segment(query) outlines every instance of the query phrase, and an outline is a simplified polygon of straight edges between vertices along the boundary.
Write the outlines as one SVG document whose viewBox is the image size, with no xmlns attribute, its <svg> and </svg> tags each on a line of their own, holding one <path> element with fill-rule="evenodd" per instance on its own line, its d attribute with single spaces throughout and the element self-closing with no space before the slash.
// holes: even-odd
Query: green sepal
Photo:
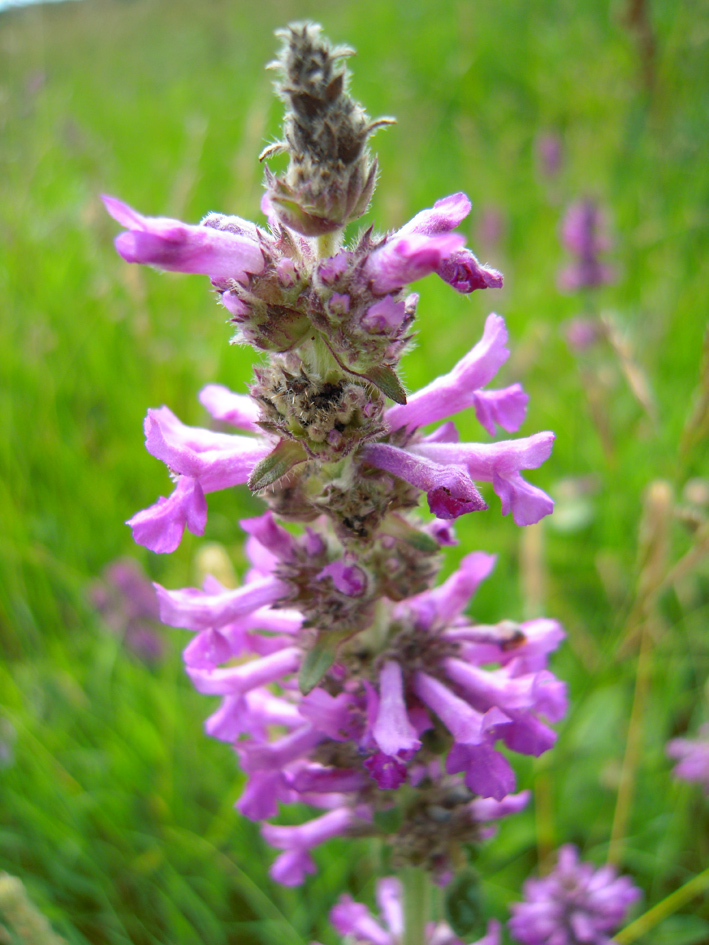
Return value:
<svg viewBox="0 0 709 945">
<path fill-rule="evenodd" d="M 296 201 L 271 194 L 270 199 L 279 218 L 290 228 L 306 236 L 317 236 L 340 229 L 343 225 L 341 221 L 331 219 L 307 212 Z"/>
<path fill-rule="evenodd" d="M 361 376 L 367 379 L 383 393 L 392 400 L 399 404 L 404 405 L 407 403 L 407 397 L 399 379 L 393 369 L 385 365 L 376 365 L 361 373 Z"/>
<path fill-rule="evenodd" d="M 386 534 L 405 542 L 416 550 L 426 554 L 434 554 L 440 551 L 440 547 L 437 541 L 430 535 L 415 527 L 399 515 L 389 515 L 382 524 L 381 530 Z"/>
<path fill-rule="evenodd" d="M 306 654 L 302 662 L 299 674 L 299 687 L 302 694 L 306 695 L 318 685 L 335 661 L 339 645 L 351 635 L 350 631 L 332 632 L 327 631 L 319 633 L 314 645 Z"/>
<path fill-rule="evenodd" d="M 248 481 L 248 486 L 252 491 L 257 492 L 273 484 L 295 466 L 307 460 L 307 456 L 302 446 L 290 440 L 282 439 L 273 451 L 256 465 Z"/>
<path fill-rule="evenodd" d="M 437 541 L 432 536 L 413 528 L 411 534 L 406 536 L 405 540 L 410 546 L 419 551 L 426 554 L 434 554 L 440 551 L 440 547 Z"/>
</svg>

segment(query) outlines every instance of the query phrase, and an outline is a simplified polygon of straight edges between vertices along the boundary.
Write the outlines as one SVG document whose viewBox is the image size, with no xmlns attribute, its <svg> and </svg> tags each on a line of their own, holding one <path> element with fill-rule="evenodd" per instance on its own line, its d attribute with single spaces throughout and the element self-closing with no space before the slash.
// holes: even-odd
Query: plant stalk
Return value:
<svg viewBox="0 0 709 945">
<path fill-rule="evenodd" d="M 430 877 L 427 871 L 418 867 L 407 867 L 400 873 L 403 887 L 404 925 L 403 941 L 401 945 L 425 945 L 426 935 L 426 927 L 431 917 L 431 910 L 432 902 Z"/>
</svg>

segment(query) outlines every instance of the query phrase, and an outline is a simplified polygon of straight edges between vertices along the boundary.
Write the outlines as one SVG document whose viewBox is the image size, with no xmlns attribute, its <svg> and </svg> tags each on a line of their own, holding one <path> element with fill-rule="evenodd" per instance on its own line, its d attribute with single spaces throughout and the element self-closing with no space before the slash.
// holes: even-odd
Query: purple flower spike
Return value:
<svg viewBox="0 0 709 945">
<path fill-rule="evenodd" d="M 456 229 L 472 209 L 465 193 L 448 195 L 387 236 L 368 230 L 350 242 L 346 228 L 366 212 L 378 176 L 368 138 L 390 119 L 371 120 L 351 97 L 345 59 L 352 50 L 330 46 L 317 24 L 305 22 L 280 30 L 277 93 L 286 105 L 282 140 L 265 149 L 262 159 L 286 152 L 290 164 L 284 173 L 267 168 L 263 228 L 234 216 L 211 213 L 197 226 L 142 215 L 113 197 L 104 198 L 108 211 L 124 228 L 115 243 L 124 260 L 206 275 L 235 332 L 232 342 L 249 344 L 260 354 L 252 382 L 243 396 L 218 383 L 204 386 L 199 398 L 214 428 L 187 426 L 165 406 L 149 410 L 145 423 L 146 449 L 166 465 L 175 490 L 129 520 L 136 540 L 159 553 L 176 549 L 185 531 L 204 534 L 209 493 L 245 484 L 264 499 L 268 512 L 242 521 L 246 570 L 237 588 L 221 545 L 200 553 L 201 587 L 156 588 L 152 603 L 164 623 L 194 632 L 183 653 L 186 671 L 198 693 L 219 697 L 204 725 L 206 733 L 230 746 L 247 778 L 236 809 L 254 821 L 275 817 L 283 804 L 310 804 L 318 816 L 299 826 L 264 825 L 263 837 L 279 850 L 270 875 L 287 886 L 300 885 L 316 869 L 312 849 L 335 836 L 379 838 L 390 846 L 396 868 L 421 867 L 441 886 L 453 879 L 465 845 L 481 843 L 497 829 L 492 822 L 523 808 L 529 794 L 512 795 L 515 779 L 507 754 L 540 755 L 557 737 L 550 727 L 566 710 L 565 688 L 548 670 L 549 657 L 564 635 L 552 620 L 477 624 L 465 609 L 496 560 L 482 551 L 465 554 L 455 572 L 437 585 L 442 546 L 457 543 L 450 523 L 463 514 L 488 508 L 478 483 L 487 482 L 518 525 L 532 524 L 552 510 L 552 499 L 521 476 L 545 461 L 552 449 L 553 433 L 486 443 L 463 442 L 450 416 L 471 409 L 489 437 L 519 430 L 529 401 L 521 386 L 489 387 L 510 353 L 504 319 L 491 313 L 479 342 L 446 374 L 407 398 L 399 363 L 415 335 L 418 298 L 405 285 L 433 273 L 460 293 L 502 286 L 501 273 L 480 263 Z M 376 887 L 381 918 L 344 896 L 333 913 L 333 923 L 354 945 L 400 945 L 404 934 L 401 883 L 387 878 Z M 445 922 L 421 928 L 421 945 L 463 945 Z M 478 945 L 500 945 L 500 925 L 492 921 Z M 432 514 L 417 515 L 422 491 Z"/>
<path fill-rule="evenodd" d="M 569 206 L 562 225 L 562 237 L 565 247 L 571 252 L 581 257 L 592 256 L 600 252 L 610 249 L 611 243 L 606 231 L 607 224 L 601 209 L 591 200 L 583 200 Z"/>
<path fill-rule="evenodd" d="M 510 932 L 515 940 L 523 945 L 611 945 L 611 937 L 623 921 L 629 909 L 641 896 L 641 892 L 628 877 L 619 877 L 610 865 L 596 870 L 589 864 L 580 862 L 575 846 L 567 845 L 560 848 L 556 868 L 545 878 L 527 880 L 523 886 L 525 901 L 511 905 L 513 915 L 508 924 Z"/>
<path fill-rule="evenodd" d="M 541 171 L 546 177 L 551 178 L 555 177 L 562 168 L 564 156 L 563 141 L 560 135 L 555 132 L 546 132 L 538 136 L 535 143 L 537 156 Z"/>
<path fill-rule="evenodd" d="M 467 474 L 459 466 L 442 464 L 422 456 L 414 456 L 405 450 L 385 443 L 366 444 L 362 450 L 362 457 L 370 464 L 396 475 L 420 489 L 426 491 L 430 509 L 437 518 L 447 520 L 455 518 L 464 513 L 486 509 L 487 506 Z"/>
<path fill-rule="evenodd" d="M 384 295 L 398 290 L 407 284 L 437 271 L 441 265 L 464 246 L 465 238 L 458 234 L 447 234 L 435 236 L 427 236 L 415 233 L 404 237 L 395 236 L 373 251 L 368 258 L 363 270 L 365 278 L 370 281 L 373 292 L 379 295 Z"/>
<path fill-rule="evenodd" d="M 135 514 L 126 523 L 131 527 L 134 540 L 138 543 L 157 553 L 170 553 L 176 550 L 181 541 L 186 527 L 195 535 L 202 535 L 206 526 L 207 514 L 207 504 L 200 483 L 190 477 L 180 476 L 174 491 L 169 498 L 160 497 L 156 504 Z"/>
<path fill-rule="evenodd" d="M 264 269 L 264 259 L 257 240 L 251 235 L 242 235 L 208 226 L 192 226 L 170 218 L 145 217 L 115 197 L 104 195 L 102 199 L 110 215 L 128 229 L 116 238 L 116 249 L 127 262 L 152 265 L 165 270 L 204 274 L 216 279 L 233 279 L 243 282 L 248 280 L 248 274 L 258 274 Z"/>
</svg>

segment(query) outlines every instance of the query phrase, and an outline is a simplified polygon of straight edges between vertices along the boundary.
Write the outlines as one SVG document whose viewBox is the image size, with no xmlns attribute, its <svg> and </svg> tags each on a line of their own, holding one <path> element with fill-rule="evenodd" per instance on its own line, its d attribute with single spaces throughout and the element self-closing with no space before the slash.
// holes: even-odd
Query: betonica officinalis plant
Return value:
<svg viewBox="0 0 709 945">
<path fill-rule="evenodd" d="M 371 119 L 349 93 L 348 48 L 331 46 L 317 25 L 306 22 L 282 30 L 276 89 L 286 108 L 281 140 L 265 150 L 264 226 L 232 215 L 209 213 L 198 226 L 141 214 L 112 196 L 103 198 L 110 214 L 124 227 L 115 244 L 125 261 L 207 276 L 240 344 L 252 345 L 259 356 L 247 395 L 210 383 L 198 396 L 212 418 L 236 434 L 186 426 L 165 406 L 147 411 L 146 449 L 168 467 L 174 491 L 129 520 L 136 541 L 158 554 L 178 547 L 185 529 L 204 534 L 210 492 L 243 485 L 264 500 L 264 514 L 241 522 L 250 569 L 236 590 L 209 576 L 202 588 L 158 589 L 162 622 L 194 632 L 184 654 L 187 672 L 199 692 L 222 697 L 219 707 L 206 721 L 206 732 L 234 747 L 248 781 L 237 806 L 243 816 L 263 822 L 262 837 L 278 851 L 270 873 L 280 883 L 299 886 L 317 868 L 311 850 L 336 836 L 381 838 L 390 872 L 377 886 L 383 925 L 345 895 L 331 913 L 340 934 L 376 945 L 455 942 L 453 930 L 431 915 L 432 888 L 450 883 L 474 849 L 493 834 L 492 822 L 525 808 L 530 792 L 516 792 L 513 753 L 538 756 L 554 746 L 553 724 L 566 712 L 566 689 L 547 666 L 565 634 L 552 618 L 482 624 L 465 612 L 479 585 L 491 577 L 496 558 L 482 550 L 469 551 L 450 578 L 438 580 L 445 548 L 455 543 L 453 521 L 461 515 L 509 515 L 522 528 L 552 513 L 552 498 L 522 476 L 548 460 L 555 435 L 549 431 L 513 438 L 525 418 L 528 398 L 520 385 L 489 387 L 510 352 L 504 318 L 490 313 L 476 345 L 444 374 L 413 393 L 404 392 L 398 365 L 415 335 L 418 297 L 406 285 L 425 276 L 438 277 L 459 293 L 500 288 L 502 275 L 478 261 L 456 229 L 472 208 L 463 192 L 443 197 L 392 233 L 352 229 L 368 208 L 379 172 L 369 139 L 392 119 Z M 630 882 L 585 871 L 568 847 L 560 863 L 561 879 L 547 879 L 542 914 L 530 902 L 516 912 L 514 932 L 528 943 L 601 942 L 635 897 Z M 461 442 L 451 417 L 471 409 L 489 437 L 486 442 Z M 278 826 L 279 806 L 298 802 L 315 810 L 301 826 Z M 287 170 L 275 174 L 267 164 L 278 152 L 288 156 Z M 482 943 L 500 942 L 500 926 L 492 921 Z M 567 873 L 583 892 L 573 907 Z M 486 482 L 491 509 L 477 486 Z M 559 934 L 544 937 L 550 920 Z M 423 492 L 430 514 L 419 511 Z M 616 889 L 623 902 L 608 905 Z"/>
</svg>

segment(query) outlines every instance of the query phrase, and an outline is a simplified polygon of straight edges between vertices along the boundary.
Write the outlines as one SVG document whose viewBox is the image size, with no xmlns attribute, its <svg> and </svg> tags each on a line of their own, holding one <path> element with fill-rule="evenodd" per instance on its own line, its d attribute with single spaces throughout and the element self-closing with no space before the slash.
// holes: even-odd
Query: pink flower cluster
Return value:
<svg viewBox="0 0 709 945">
<path fill-rule="evenodd" d="M 456 229 L 470 211 L 470 200 L 461 192 L 441 199 L 394 232 L 380 237 L 370 229 L 346 244 L 343 228 L 365 211 L 377 173 L 365 145 L 376 126 L 348 94 L 342 49 L 332 49 L 313 24 L 294 24 L 283 35 L 280 96 L 290 103 L 277 149 L 290 153 L 289 169 L 279 178 L 267 170 L 266 228 L 233 216 L 210 214 L 197 226 L 142 215 L 113 197 L 104 198 L 109 213 L 125 227 L 115 244 L 125 261 L 206 275 L 236 329 L 236 339 L 267 353 L 246 396 L 212 383 L 199 396 L 212 419 L 239 432 L 186 426 L 165 406 L 147 411 L 145 446 L 169 471 L 175 489 L 129 520 L 136 541 L 157 553 L 175 551 L 186 529 L 204 534 L 209 493 L 245 484 L 267 502 L 268 512 L 242 522 L 250 566 L 240 587 L 228 588 L 209 576 L 202 587 L 171 590 L 156 585 L 162 622 L 194 633 L 184 653 L 187 672 L 198 691 L 221 700 L 205 724 L 208 734 L 233 746 L 248 781 L 237 808 L 252 820 L 272 820 L 283 804 L 308 803 L 320 814 L 299 826 L 263 824 L 263 837 L 280 852 L 271 870 L 276 881 L 295 886 L 316 869 L 311 850 L 334 836 L 380 836 L 389 845 L 392 867 L 422 866 L 441 884 L 449 880 L 462 848 L 490 837 L 496 821 L 525 807 L 530 795 L 517 788 L 508 752 L 539 756 L 555 743 L 552 727 L 566 713 L 566 688 L 548 669 L 548 659 L 565 635 L 555 620 L 479 624 L 465 613 L 472 596 L 494 568 L 495 557 L 478 551 L 466 555 L 452 575 L 436 586 L 442 547 L 455 543 L 451 522 L 465 513 L 484 513 L 493 494 L 519 527 L 536 523 L 554 509 L 551 497 L 523 477 L 548 459 L 555 436 L 549 432 L 497 440 L 498 430 L 514 435 L 525 420 L 528 398 L 520 385 L 489 386 L 509 356 L 507 328 L 499 314 L 488 315 L 480 341 L 445 374 L 408 397 L 396 371 L 411 337 L 418 297 L 405 289 L 409 282 L 434 274 L 460 293 L 502 286 L 501 274 L 478 261 Z M 395 887 L 384 883 L 390 927 L 367 939 L 353 904 L 341 903 L 335 922 L 378 945 L 397 940 Z M 462 442 L 450 416 L 472 409 L 487 437 L 484 442 Z M 449 929 L 431 928 L 430 945 L 458 944 Z M 497 945 L 500 932 L 494 923 L 480 945 Z M 424 493 L 432 516 L 423 519 L 416 510 Z"/>
<path fill-rule="evenodd" d="M 305 802 L 334 811 L 302 827 L 265 827 L 264 837 L 286 852 L 276 863 L 273 876 L 288 884 L 300 882 L 314 868 L 308 850 L 334 834 L 360 829 L 376 810 L 392 806 L 391 791 L 403 784 L 438 783 L 460 772 L 468 792 L 463 794 L 470 823 L 495 818 L 516 808 L 514 774 L 506 757 L 495 747 L 498 742 L 522 754 L 539 755 L 553 746 L 556 735 L 543 720 L 558 721 L 566 710 L 565 686 L 547 670 L 548 656 L 564 637 L 558 623 L 543 618 L 520 624 L 479 625 L 462 615 L 471 597 L 494 567 L 494 557 L 477 551 L 466 556 L 458 570 L 440 586 L 396 604 L 382 600 L 389 640 L 370 666 L 353 668 L 350 655 L 336 661 L 325 681 L 304 696 L 298 692 L 296 680 L 310 633 L 297 610 L 287 608 L 292 592 L 278 571 L 304 551 L 319 564 L 314 580 L 327 586 L 329 594 L 354 600 L 364 593 L 365 577 L 357 565 L 338 560 L 326 564 L 328 553 L 322 538 L 311 529 L 299 540 L 266 515 L 241 523 L 250 536 L 246 546 L 252 565 L 243 587 L 227 591 L 210 578 L 205 589 L 168 590 L 157 586 L 163 622 L 196 633 L 185 652 L 186 669 L 198 691 L 222 697 L 221 705 L 205 724 L 208 734 L 234 745 L 249 781 L 237 806 L 243 815 L 259 820 L 276 816 L 279 803 Z M 438 730 L 449 747 L 444 760 L 424 746 L 425 735 Z M 494 798 L 503 808 L 482 804 L 473 797 Z M 436 866 L 441 874 L 448 867 L 444 856 Z"/>
<path fill-rule="evenodd" d="M 393 805 L 393 790 L 406 782 L 441 791 L 457 774 L 465 787 L 456 823 L 462 818 L 470 829 L 526 804 L 526 795 L 514 796 L 515 779 L 508 760 L 495 745 L 537 756 L 552 746 L 556 735 L 548 725 L 564 716 L 565 689 L 547 669 L 547 658 L 564 636 L 557 623 L 548 620 L 480 627 L 463 615 L 470 598 L 494 565 L 494 557 L 478 552 L 465 556 L 458 571 L 439 587 L 391 597 L 386 554 L 395 562 L 403 541 L 395 533 L 383 534 L 376 562 L 334 537 L 325 513 L 317 516 L 299 537 L 288 532 L 269 513 L 243 523 L 252 566 L 242 587 L 227 590 L 210 578 L 203 589 L 158 590 L 162 622 L 196 633 L 184 654 L 188 672 L 197 690 L 223 699 L 206 724 L 208 734 L 234 745 L 249 782 L 237 806 L 244 815 L 259 820 L 276 816 L 279 803 L 305 801 L 327 812 L 301 827 L 264 826 L 264 838 L 282 851 L 272 875 L 285 884 L 299 883 L 314 866 L 309 850 L 335 834 L 373 832 L 374 814 Z M 488 482 L 518 526 L 532 524 L 553 510 L 552 499 L 521 476 L 550 456 L 553 433 L 484 443 L 461 443 L 450 420 L 426 435 L 422 429 L 469 408 L 489 435 L 517 430 L 525 418 L 528 398 L 518 383 L 498 390 L 487 387 L 509 355 L 504 320 L 495 314 L 488 316 L 481 340 L 447 373 L 405 400 L 384 409 L 378 435 L 365 439 L 348 457 L 354 475 L 386 483 L 393 477 L 424 493 L 436 520 L 425 528 L 434 547 L 454 541 L 447 520 L 488 508 L 477 485 Z M 234 434 L 186 426 L 166 407 L 150 410 L 145 422 L 146 449 L 166 464 L 175 482 L 174 492 L 129 520 L 136 540 L 156 552 L 173 551 L 186 528 L 199 536 L 206 529 L 206 494 L 250 481 L 257 467 L 277 451 L 279 440 L 263 428 L 258 400 L 209 384 L 199 398 L 214 419 L 243 431 Z M 203 272 L 218 282 L 231 264 L 231 278 L 247 284 L 279 242 L 243 220 L 219 230 L 144 218 L 110 198 L 106 206 L 130 230 L 118 237 L 117 246 L 125 258 Z M 463 267 L 475 265 L 448 231 L 470 204 L 460 194 L 424 211 L 360 263 L 358 276 L 380 293 L 398 290 L 406 280 L 435 270 L 461 288 Z M 379 645 L 364 644 L 360 665 L 354 665 L 353 646 L 339 649 L 320 685 L 302 696 L 296 680 L 321 627 L 324 614 L 349 632 L 381 626 Z M 317 264 L 318 279 L 341 278 L 352 262 L 343 253 Z M 443 846 L 430 863 L 440 877 L 448 876 L 448 849 Z M 395 301 L 378 308 L 383 319 L 394 319 Z M 425 745 L 435 732 L 440 743 L 434 752 Z M 306 468 L 310 458 L 305 453 L 296 465 Z"/>
</svg>

